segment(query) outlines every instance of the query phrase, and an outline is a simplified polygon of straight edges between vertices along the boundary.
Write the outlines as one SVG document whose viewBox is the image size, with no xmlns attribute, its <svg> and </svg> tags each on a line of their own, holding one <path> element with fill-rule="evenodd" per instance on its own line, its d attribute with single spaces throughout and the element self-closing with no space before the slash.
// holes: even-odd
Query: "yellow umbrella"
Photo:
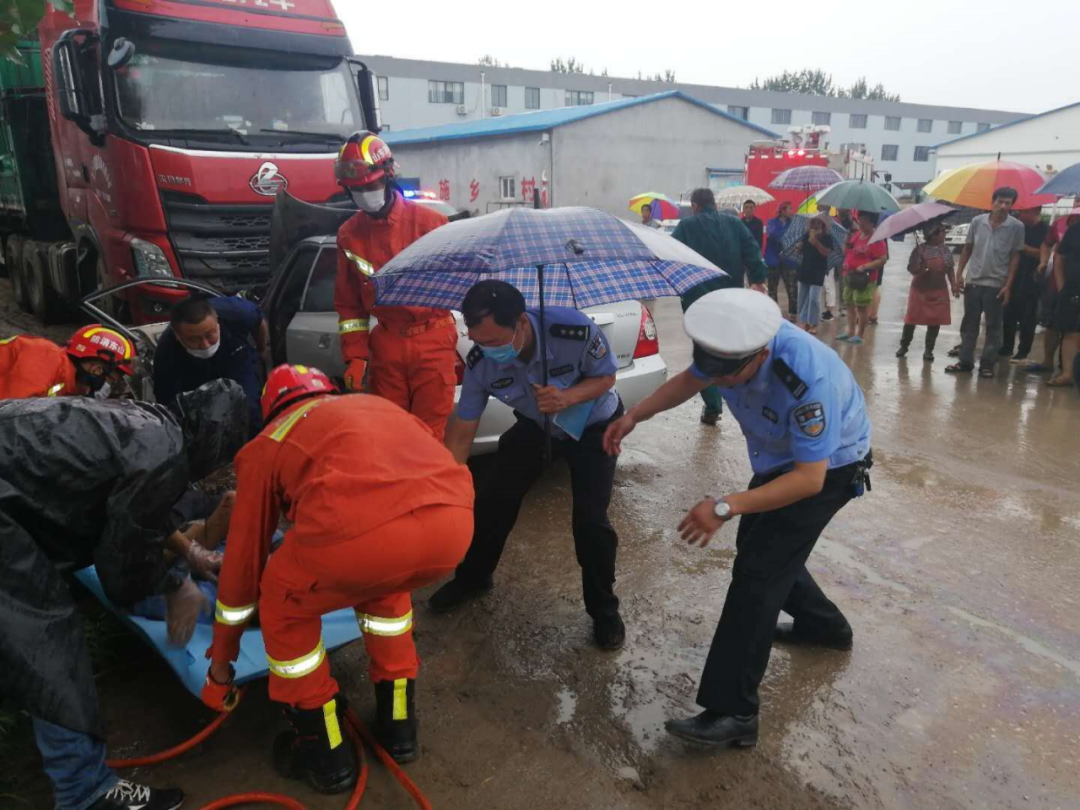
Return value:
<svg viewBox="0 0 1080 810">
<path fill-rule="evenodd" d="M 816 195 L 812 195 L 806 198 L 798 208 L 797 213 L 812 215 L 819 212 Z M 838 212 L 836 208 L 829 208 L 828 213 L 832 216 L 838 216 Z"/>
</svg>

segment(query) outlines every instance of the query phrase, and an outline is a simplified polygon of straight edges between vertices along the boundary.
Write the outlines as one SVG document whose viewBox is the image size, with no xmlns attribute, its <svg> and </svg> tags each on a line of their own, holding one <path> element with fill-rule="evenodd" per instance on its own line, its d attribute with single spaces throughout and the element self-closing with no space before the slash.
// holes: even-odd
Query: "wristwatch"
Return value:
<svg viewBox="0 0 1080 810">
<path fill-rule="evenodd" d="M 721 499 L 717 499 L 714 508 L 714 513 L 716 517 L 724 521 L 729 520 L 732 516 L 732 508 L 726 500 Z"/>
</svg>

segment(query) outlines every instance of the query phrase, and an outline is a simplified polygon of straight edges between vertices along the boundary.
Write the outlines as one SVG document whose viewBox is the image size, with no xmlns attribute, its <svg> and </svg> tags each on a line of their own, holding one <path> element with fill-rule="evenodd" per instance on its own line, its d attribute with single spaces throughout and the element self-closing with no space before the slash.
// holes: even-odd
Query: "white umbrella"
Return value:
<svg viewBox="0 0 1080 810">
<path fill-rule="evenodd" d="M 741 185 L 722 189 L 714 193 L 718 207 L 740 207 L 745 201 L 750 200 L 759 205 L 773 201 L 775 198 L 765 190 L 750 185 Z"/>
</svg>

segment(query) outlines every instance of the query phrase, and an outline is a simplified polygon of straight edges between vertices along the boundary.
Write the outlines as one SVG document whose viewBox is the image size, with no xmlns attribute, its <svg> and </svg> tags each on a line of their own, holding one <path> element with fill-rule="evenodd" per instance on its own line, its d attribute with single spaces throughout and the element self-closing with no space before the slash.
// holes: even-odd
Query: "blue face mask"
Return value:
<svg viewBox="0 0 1080 810">
<path fill-rule="evenodd" d="M 519 350 L 514 347 L 517 333 L 517 327 L 515 327 L 514 335 L 510 343 L 504 345 L 491 347 L 485 346 L 480 347 L 485 357 L 497 363 L 503 364 L 511 362 L 518 357 Z"/>
</svg>

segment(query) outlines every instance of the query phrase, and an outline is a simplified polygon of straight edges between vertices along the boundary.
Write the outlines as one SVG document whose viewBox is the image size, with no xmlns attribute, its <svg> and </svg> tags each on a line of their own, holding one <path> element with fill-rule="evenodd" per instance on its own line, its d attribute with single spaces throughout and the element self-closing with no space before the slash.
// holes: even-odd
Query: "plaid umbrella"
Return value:
<svg viewBox="0 0 1080 810">
<path fill-rule="evenodd" d="M 769 188 L 781 190 L 790 190 L 812 192 L 825 188 L 843 180 L 842 175 L 832 169 L 822 166 L 799 166 L 782 172 L 769 184 Z"/>
<path fill-rule="evenodd" d="M 827 215 L 820 214 L 816 215 L 795 214 L 790 225 L 781 240 L 781 250 L 782 254 L 796 260 L 795 247 L 808 231 L 810 221 L 817 217 L 821 217 L 827 221 L 827 232 L 832 238 L 833 246 L 827 259 L 828 269 L 834 269 L 842 265 L 844 256 L 844 249 L 848 234 L 847 230 L 840 224 Z"/>
<path fill-rule="evenodd" d="M 529 306 L 539 307 L 539 339 L 544 385 L 548 379 L 544 309 L 548 305 L 581 308 L 630 299 L 681 296 L 701 283 L 725 276 L 723 271 L 686 246 L 663 233 L 588 207 L 547 209 L 511 208 L 476 218 L 457 221 L 430 232 L 397 255 L 374 276 L 378 306 L 407 305 L 457 309 L 469 289 L 480 280 L 496 278 L 519 288 Z"/>
</svg>

